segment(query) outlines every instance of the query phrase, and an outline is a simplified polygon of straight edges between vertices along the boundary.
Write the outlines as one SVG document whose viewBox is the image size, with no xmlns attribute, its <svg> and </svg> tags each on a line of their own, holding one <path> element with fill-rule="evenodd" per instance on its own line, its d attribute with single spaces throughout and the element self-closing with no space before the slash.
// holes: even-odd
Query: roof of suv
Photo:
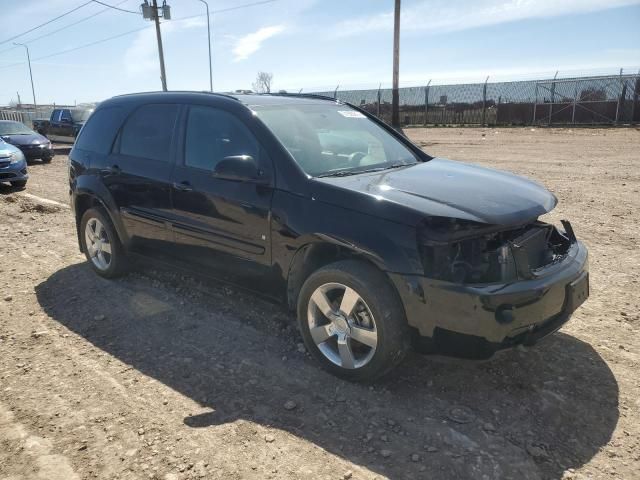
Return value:
<svg viewBox="0 0 640 480">
<path fill-rule="evenodd" d="M 153 101 L 171 97 L 177 100 L 192 100 L 199 97 L 206 99 L 210 99 L 213 97 L 238 101 L 244 105 L 251 106 L 283 105 L 296 104 L 322 104 L 328 102 L 337 102 L 333 98 L 310 94 L 255 94 L 202 92 L 192 91 L 177 91 L 157 92 L 146 92 L 121 95 L 113 98 L 122 101 L 130 100 L 134 101 L 139 100 Z"/>
</svg>

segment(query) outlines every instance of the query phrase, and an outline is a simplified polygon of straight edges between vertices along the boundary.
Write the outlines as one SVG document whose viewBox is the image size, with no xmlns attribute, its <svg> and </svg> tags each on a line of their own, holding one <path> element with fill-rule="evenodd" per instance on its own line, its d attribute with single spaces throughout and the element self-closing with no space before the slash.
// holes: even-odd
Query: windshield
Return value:
<svg viewBox="0 0 640 480">
<path fill-rule="evenodd" d="M 0 135 L 28 135 L 36 133 L 23 124 L 18 122 L 8 121 L 0 121 Z"/>
<path fill-rule="evenodd" d="M 252 107 L 256 114 L 274 134 L 305 172 L 312 176 L 350 175 L 372 170 L 391 168 L 418 163 L 416 156 L 396 138 L 358 111 L 345 105 L 327 104 L 302 104 Z"/>
</svg>

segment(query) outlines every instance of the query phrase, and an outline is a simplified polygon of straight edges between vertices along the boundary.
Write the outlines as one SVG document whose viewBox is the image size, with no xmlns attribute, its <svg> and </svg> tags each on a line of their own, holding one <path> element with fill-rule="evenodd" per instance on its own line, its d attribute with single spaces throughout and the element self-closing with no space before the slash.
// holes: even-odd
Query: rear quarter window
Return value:
<svg viewBox="0 0 640 480">
<path fill-rule="evenodd" d="M 120 137 L 119 146 L 120 153 L 124 155 L 148 159 L 163 162 L 169 162 L 172 140 L 178 112 L 178 106 L 174 104 L 149 104 L 140 107 L 131 114 L 123 126 Z"/>
<path fill-rule="evenodd" d="M 105 107 L 94 112 L 89 118 L 87 122 L 82 129 L 78 138 L 75 144 L 76 148 L 102 154 L 108 154 L 111 150 L 115 137 L 124 117 L 124 110 L 120 107 Z"/>
</svg>

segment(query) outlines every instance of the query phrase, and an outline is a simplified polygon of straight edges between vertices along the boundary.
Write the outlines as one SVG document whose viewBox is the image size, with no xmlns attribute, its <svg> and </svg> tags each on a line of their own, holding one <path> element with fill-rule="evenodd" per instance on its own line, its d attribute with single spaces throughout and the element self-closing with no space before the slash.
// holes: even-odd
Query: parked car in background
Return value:
<svg viewBox="0 0 640 480">
<path fill-rule="evenodd" d="M 23 153 L 27 160 L 40 159 L 46 163 L 50 162 L 55 154 L 54 150 L 49 139 L 25 126 L 24 124 L 19 122 L 6 120 L 0 120 L 0 137 L 6 142 L 18 147 Z"/>
<path fill-rule="evenodd" d="M 12 187 L 23 188 L 27 185 L 28 173 L 26 160 L 24 155 L 21 150 L 14 146 L 5 142 L 0 137 L 0 183 L 10 183 Z"/>
<path fill-rule="evenodd" d="M 73 143 L 82 127 L 93 111 L 93 109 L 85 108 L 62 108 L 58 109 L 54 109 L 49 119 L 41 119 L 33 121 L 33 127 L 39 133 L 54 141 L 69 142 Z"/>
<path fill-rule="evenodd" d="M 102 103 L 90 118 L 70 153 L 69 182 L 79 244 L 96 273 L 107 278 L 122 274 L 128 264 L 127 253 L 138 253 L 168 260 L 278 298 L 297 311 L 298 324 L 307 349 L 327 370 L 349 379 L 368 380 L 384 374 L 400 362 L 414 341 L 432 352 L 485 358 L 498 350 L 521 344 L 530 345 L 561 327 L 589 295 L 587 248 L 577 240 L 568 221 L 560 228 L 537 219 L 554 208 L 558 199 L 541 185 L 517 175 L 430 156 L 392 128 L 361 109 L 331 99 L 297 95 L 228 95 L 188 92 L 168 92 L 119 96 Z"/>
</svg>

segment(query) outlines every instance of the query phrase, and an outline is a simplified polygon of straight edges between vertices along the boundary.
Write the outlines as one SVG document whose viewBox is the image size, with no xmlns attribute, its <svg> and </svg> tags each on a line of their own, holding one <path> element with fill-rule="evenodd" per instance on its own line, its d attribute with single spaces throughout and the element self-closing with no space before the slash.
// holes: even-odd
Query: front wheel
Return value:
<svg viewBox="0 0 640 480">
<path fill-rule="evenodd" d="M 126 261 L 124 249 L 120 241 L 116 231 L 110 219 L 106 213 L 100 209 L 96 208 L 91 208 L 85 212 L 81 219 L 80 228 L 82 247 L 86 257 L 95 272 L 106 278 L 114 278 L 123 274 L 125 270 Z"/>
<path fill-rule="evenodd" d="M 385 375 L 404 358 L 410 346 L 409 335 L 403 309 L 397 294 L 383 273 L 369 264 L 354 260 L 344 260 L 326 266 L 313 273 L 304 283 L 298 299 L 298 319 L 301 332 L 307 348 L 325 369 L 338 376 L 355 381 L 369 381 Z"/>
<path fill-rule="evenodd" d="M 23 189 L 26 187 L 27 183 L 27 181 L 26 180 L 22 180 L 20 181 L 16 181 L 10 182 L 11 186 L 18 189 Z"/>
</svg>

